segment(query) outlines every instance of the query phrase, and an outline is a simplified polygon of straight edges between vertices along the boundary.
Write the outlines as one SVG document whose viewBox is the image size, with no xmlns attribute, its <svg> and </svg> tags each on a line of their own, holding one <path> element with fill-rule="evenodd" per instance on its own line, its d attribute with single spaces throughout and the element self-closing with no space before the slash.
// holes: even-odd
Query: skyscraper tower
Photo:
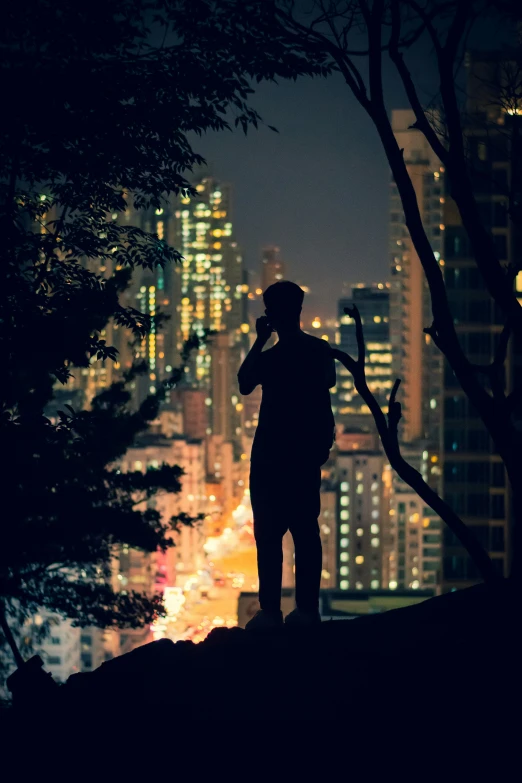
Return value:
<svg viewBox="0 0 522 783">
<path fill-rule="evenodd" d="M 239 329 L 241 324 L 243 289 L 242 259 L 232 234 L 232 223 L 230 219 L 231 201 L 231 189 L 229 185 L 219 184 L 214 178 L 204 177 L 196 185 L 197 195 L 181 197 L 176 215 L 179 219 L 178 246 L 183 256 L 181 272 L 181 332 L 184 339 L 188 339 L 192 331 L 208 328 L 218 331 Z"/>
<path fill-rule="evenodd" d="M 136 378 L 136 398 L 139 403 L 147 394 L 155 392 L 159 381 L 164 378 L 180 362 L 180 350 L 179 337 L 180 325 L 178 307 L 180 296 L 180 270 L 179 265 L 168 262 L 164 267 L 158 266 L 154 269 L 136 267 L 133 271 L 132 282 L 123 295 L 124 303 L 141 311 L 152 317 L 163 312 L 168 318 L 160 328 L 153 327 L 152 331 L 138 344 L 131 347 L 129 343 L 130 336 L 127 330 L 120 329 L 117 346 L 120 353 L 120 363 L 122 371 L 129 368 L 133 360 L 145 359 L 148 364 L 148 375 Z M 178 248 L 177 239 L 176 199 L 173 194 L 163 207 L 136 210 L 131 207 L 120 217 L 119 221 L 155 234 L 170 246 Z"/>
<path fill-rule="evenodd" d="M 443 485 L 444 497 L 472 530 L 489 554 L 501 574 L 507 575 L 510 551 L 510 491 L 504 467 L 481 420 L 471 406 L 447 364 L 444 375 L 444 422 Z M 508 218 L 508 185 L 512 176 L 509 152 L 510 123 L 521 122 L 516 110 L 504 111 L 502 107 L 502 80 L 505 73 L 505 55 L 480 53 L 468 57 L 467 107 L 464 122 L 476 199 L 482 216 L 494 239 L 501 264 L 512 265 L 517 264 L 517 238 L 513 224 Z M 472 250 L 457 208 L 448 193 L 446 197 L 444 251 L 446 288 L 459 340 L 470 362 L 479 365 L 491 364 L 505 318 L 492 300 L 474 260 Z M 478 579 L 476 567 L 458 541 L 447 528 L 443 540 L 443 590 L 468 586 Z M 506 394 L 510 391 L 520 369 L 521 358 L 510 343 L 506 365 Z"/>
<path fill-rule="evenodd" d="M 180 197 L 176 216 L 178 220 L 177 246 L 183 256 L 182 266 L 177 270 L 181 279 L 181 297 L 179 305 L 180 336 L 179 347 L 194 332 L 202 332 L 206 327 L 218 332 L 225 331 L 230 332 L 232 345 L 241 343 L 243 339 L 244 298 L 247 293 L 243 274 L 242 257 L 233 236 L 231 217 L 231 189 L 229 185 L 219 183 L 212 177 L 203 177 L 195 185 L 197 194 L 194 198 L 187 195 Z M 199 353 L 190 374 L 192 381 L 208 385 L 210 373 L 210 353 L 205 347 Z"/>
<path fill-rule="evenodd" d="M 344 308 L 356 305 L 359 310 L 363 322 L 367 353 L 366 358 L 366 372 L 369 388 L 375 395 L 383 411 L 387 411 L 388 397 L 393 384 L 392 374 L 392 357 L 390 339 L 390 300 L 389 283 L 382 283 L 369 286 L 360 285 L 352 287 L 352 297 L 339 300 L 339 348 L 355 358 L 357 354 L 357 344 L 354 320 L 344 313 Z M 374 430 L 374 421 L 369 409 L 355 389 L 352 376 L 344 366 L 338 365 L 337 369 L 336 416 L 337 421 L 350 429 L 359 428 L 366 431 Z"/>
<path fill-rule="evenodd" d="M 402 379 L 399 395 L 402 407 L 401 436 L 403 452 L 410 463 L 420 468 L 424 479 L 437 491 L 441 491 L 442 356 L 428 335 L 422 331 L 432 323 L 431 300 L 425 274 L 407 228 L 397 187 L 392 179 L 390 186 L 390 253 L 391 275 L 390 302 L 390 333 L 392 349 L 392 377 Z M 392 475 L 389 522 L 387 526 L 384 559 L 385 580 L 392 586 L 417 588 L 441 582 L 441 522 L 397 476 Z M 413 112 L 406 110 L 392 111 L 392 126 L 400 147 L 414 188 L 421 217 L 436 259 L 444 268 L 444 170 L 422 134 L 414 128 Z"/>
<path fill-rule="evenodd" d="M 428 441 L 433 452 L 438 452 L 440 436 L 442 365 L 441 354 L 423 330 L 432 321 L 430 295 L 423 269 L 407 229 L 397 186 L 392 180 L 390 184 L 390 252 L 391 274 L 390 305 L 390 333 L 392 348 L 392 376 L 402 378 L 400 395 L 403 417 L 401 437 L 405 442 Z M 403 150 L 404 159 L 415 190 L 420 213 L 433 250 L 438 261 L 443 267 L 444 205 L 443 169 L 422 133 L 413 128 L 415 120 L 412 110 L 393 110 L 392 125 L 396 139 Z"/>
<path fill-rule="evenodd" d="M 148 393 L 155 392 L 159 380 L 164 378 L 179 362 L 179 326 L 178 305 L 180 298 L 180 286 L 179 267 L 168 262 L 164 268 L 147 269 L 137 266 L 133 269 L 130 284 L 121 296 L 121 302 L 125 306 L 134 308 L 152 317 L 158 315 L 160 311 L 167 316 L 167 322 L 160 328 L 153 327 L 152 332 L 140 341 L 135 341 L 128 328 L 110 321 L 101 333 L 101 337 L 118 349 L 117 362 L 93 360 L 89 368 L 76 368 L 68 385 L 71 390 L 80 390 L 84 398 L 84 402 L 88 404 L 94 395 L 120 378 L 124 371 L 129 369 L 134 361 L 145 359 L 149 365 L 146 376 L 139 376 L 133 383 L 135 402 L 140 403 Z M 157 235 L 158 239 L 176 248 L 176 200 L 172 195 L 167 204 L 157 209 L 135 210 L 130 203 L 126 211 L 108 216 L 108 220 L 117 220 L 119 224 L 133 226 Z M 119 268 L 106 260 L 103 264 L 90 262 L 89 266 L 103 277 L 111 277 Z"/>
<path fill-rule="evenodd" d="M 261 278 L 261 287 L 264 292 L 267 287 L 280 280 L 284 279 L 285 275 L 285 267 L 284 263 L 279 257 L 280 248 L 274 246 L 269 246 L 263 249 L 262 255 Z"/>
</svg>

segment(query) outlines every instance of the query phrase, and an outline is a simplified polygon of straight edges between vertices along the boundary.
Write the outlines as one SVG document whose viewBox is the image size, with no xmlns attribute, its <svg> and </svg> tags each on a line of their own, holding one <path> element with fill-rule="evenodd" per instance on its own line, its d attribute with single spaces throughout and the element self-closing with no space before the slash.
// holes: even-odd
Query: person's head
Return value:
<svg viewBox="0 0 522 783">
<path fill-rule="evenodd" d="M 299 327 L 300 323 L 300 317 L 304 296 L 304 291 L 295 283 L 288 281 L 278 281 L 267 288 L 263 294 L 263 298 L 265 306 L 265 313 L 269 321 L 275 329 L 277 331 Z"/>
</svg>

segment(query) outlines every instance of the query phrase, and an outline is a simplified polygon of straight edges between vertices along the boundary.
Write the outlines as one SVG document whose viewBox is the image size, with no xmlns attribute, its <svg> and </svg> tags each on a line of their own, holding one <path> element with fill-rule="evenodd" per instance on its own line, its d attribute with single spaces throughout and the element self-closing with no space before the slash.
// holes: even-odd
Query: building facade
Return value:
<svg viewBox="0 0 522 783">
<path fill-rule="evenodd" d="M 341 590 L 355 589 L 360 590 L 379 589 L 382 584 L 382 539 L 383 517 L 385 513 L 383 484 L 384 456 L 379 450 L 337 451 L 335 468 L 337 496 L 337 582 Z"/>
<path fill-rule="evenodd" d="M 401 439 L 405 442 L 424 441 L 429 442 L 429 451 L 438 454 L 440 446 L 442 371 L 441 354 L 423 329 L 432 323 L 431 302 L 425 274 L 407 228 L 397 187 L 392 179 L 390 186 L 390 264 L 391 276 L 390 299 L 390 336 L 392 348 L 392 376 L 401 378 L 400 399 L 402 407 Z M 414 188 L 421 217 L 433 251 L 440 265 L 444 267 L 444 211 L 445 207 L 444 170 L 421 132 L 412 127 L 416 121 L 411 110 L 393 110 L 392 115 L 392 127 L 399 146 L 403 149 L 404 160 Z"/>
<path fill-rule="evenodd" d="M 357 306 L 362 320 L 366 345 L 366 374 L 369 387 L 376 397 L 383 411 L 387 411 L 389 395 L 393 384 L 392 373 L 392 358 L 390 338 L 390 299 L 389 284 L 381 283 L 370 286 L 358 285 L 353 287 L 351 297 L 340 299 L 338 304 L 339 328 L 337 339 L 339 348 L 356 358 L 358 352 L 354 320 L 344 312 L 345 308 Z M 335 402 L 336 420 L 350 429 L 359 428 L 366 431 L 374 431 L 375 427 L 373 418 L 368 407 L 355 389 L 351 373 L 343 366 L 338 363 Z"/>
<path fill-rule="evenodd" d="M 391 482 L 391 491 L 389 495 L 388 522 L 385 526 L 383 545 L 383 587 L 394 590 L 437 589 L 441 579 L 442 523 L 432 509 L 426 506 L 420 497 L 394 472 L 389 471 Z M 428 450 L 421 451 L 414 446 L 402 445 L 403 457 L 425 477 L 428 468 Z"/>
<path fill-rule="evenodd" d="M 444 373 L 444 442 L 443 465 L 444 497 L 470 528 L 490 555 L 499 572 L 507 576 L 509 565 L 509 523 L 511 499 L 504 467 L 481 420 L 471 406 L 448 365 Z M 473 188 L 482 218 L 494 239 L 501 264 L 518 264 L 521 249 L 518 234 L 507 215 L 508 193 L 511 170 L 508 142 L 511 123 L 521 121 L 515 114 L 511 115 L 504 110 L 500 98 L 504 57 L 494 54 L 468 57 L 467 105 L 464 123 Z M 467 357 L 474 364 L 491 364 L 505 319 L 487 291 L 475 262 L 457 207 L 448 192 L 446 196 L 444 244 L 445 281 L 456 330 Z M 451 531 L 447 528 L 444 533 L 443 554 L 443 586 L 445 590 L 472 585 L 479 575 L 474 564 Z M 520 378 L 520 355 L 511 345 L 506 364 L 506 393 Z"/>
</svg>

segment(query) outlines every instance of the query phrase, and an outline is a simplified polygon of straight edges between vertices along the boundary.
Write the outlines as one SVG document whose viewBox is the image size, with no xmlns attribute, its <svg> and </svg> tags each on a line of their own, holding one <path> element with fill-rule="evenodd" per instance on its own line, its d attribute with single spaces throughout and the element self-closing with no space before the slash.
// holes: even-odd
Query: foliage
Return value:
<svg viewBox="0 0 522 783">
<path fill-rule="evenodd" d="M 137 505 L 137 499 L 151 500 L 157 492 L 179 492 L 181 469 L 165 466 L 146 473 L 119 473 L 116 462 L 155 416 L 166 391 L 177 383 L 196 337 L 186 347 L 181 366 L 159 384 L 159 392 L 133 411 L 128 384 L 138 368 L 95 398 L 89 410 L 61 409 L 57 384 L 65 384 L 75 368 L 89 367 L 92 358 L 114 361 L 117 352 L 101 335 L 110 318 L 138 340 L 150 331 L 152 318 L 121 303 L 133 269 L 153 268 L 180 261 L 179 252 L 153 234 L 115 219 L 129 208 L 159 207 L 169 195 L 191 192 L 190 171 L 204 162 L 188 140 L 207 131 L 257 126 L 260 119 L 249 103 L 247 36 L 237 33 L 242 11 L 229 19 L 222 4 L 203 0 L 94 0 L 86 5 L 56 0 L 39 0 L 30 4 L 12 4 L 5 13 L 0 38 L 4 112 L 0 135 L 0 363 L 4 378 L 0 393 L 0 428 L 3 451 L 4 516 L 0 535 L 0 595 L 13 622 L 20 622 L 39 607 L 71 617 L 78 624 L 133 626 L 150 621 L 161 608 L 158 598 L 114 592 L 110 579 L 110 556 L 121 542 L 150 552 L 169 545 L 171 528 L 194 521 L 185 514 L 164 524 L 155 510 Z M 262 56 L 263 68 L 258 68 L 255 56 L 250 71 L 262 78 L 321 72 L 321 62 L 288 52 L 290 65 L 281 64 L 276 39 Z M 115 271 L 108 278 L 99 273 L 101 264 Z"/>
</svg>

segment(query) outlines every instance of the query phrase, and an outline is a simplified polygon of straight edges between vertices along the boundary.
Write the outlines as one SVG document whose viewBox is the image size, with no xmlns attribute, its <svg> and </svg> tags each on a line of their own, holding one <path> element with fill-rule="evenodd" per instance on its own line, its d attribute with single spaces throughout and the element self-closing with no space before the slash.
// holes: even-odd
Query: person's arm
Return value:
<svg viewBox="0 0 522 783">
<path fill-rule="evenodd" d="M 272 332 L 272 328 L 269 324 L 265 315 L 256 320 L 256 327 L 257 337 L 253 345 L 242 364 L 238 372 L 239 391 L 243 395 L 249 395 L 261 381 L 261 353 Z"/>
</svg>

